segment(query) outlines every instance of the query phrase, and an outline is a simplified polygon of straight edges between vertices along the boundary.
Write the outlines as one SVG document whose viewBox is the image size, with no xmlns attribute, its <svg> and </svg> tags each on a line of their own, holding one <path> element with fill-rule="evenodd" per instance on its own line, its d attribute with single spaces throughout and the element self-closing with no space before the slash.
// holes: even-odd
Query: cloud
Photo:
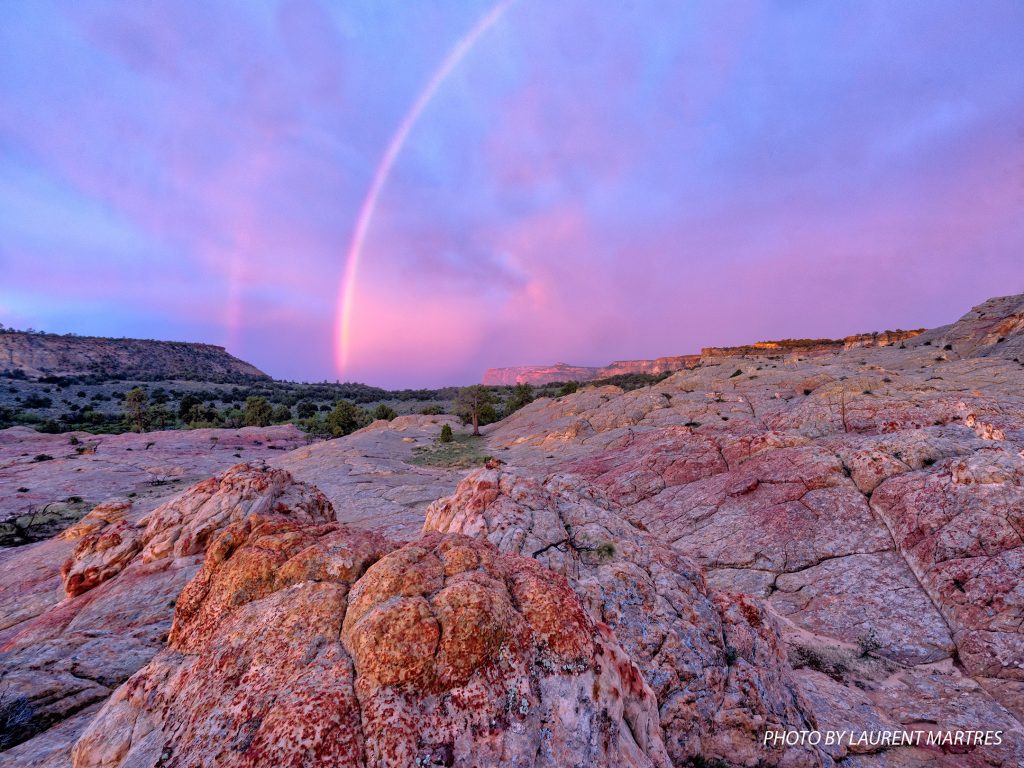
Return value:
<svg viewBox="0 0 1024 768">
<path fill-rule="evenodd" d="M 517 3 L 447 79 L 418 121 L 389 178 L 368 235 L 353 314 L 352 377 L 394 386 L 474 381 L 486 366 L 565 361 L 583 363 L 694 351 L 703 345 L 782 335 L 820 335 L 948 321 L 988 294 L 1018 290 L 1024 215 L 1024 56 L 1015 32 L 1024 22 L 1020 3 L 989 3 L 970 11 L 928 2 L 865 2 L 852 9 L 812 3 L 707 5 L 671 3 L 598 4 L 578 2 Z M 359 206 L 386 143 L 441 59 L 491 4 L 448 0 L 425 4 L 288 0 L 234 5 L 55 3 L 42 1 L 14 8 L 0 32 L 0 300 L 1 320 L 65 330 L 193 338 L 221 343 L 277 376 L 334 379 L 331 328 L 337 284 Z"/>
</svg>

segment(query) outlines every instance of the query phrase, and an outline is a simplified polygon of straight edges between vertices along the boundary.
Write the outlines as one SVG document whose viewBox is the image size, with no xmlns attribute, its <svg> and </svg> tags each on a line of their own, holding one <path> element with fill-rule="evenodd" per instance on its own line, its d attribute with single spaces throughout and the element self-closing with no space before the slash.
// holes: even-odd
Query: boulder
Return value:
<svg viewBox="0 0 1024 768">
<path fill-rule="evenodd" d="M 667 766 L 654 696 L 609 629 L 591 620 L 566 582 L 529 559 L 500 553 L 488 543 L 457 535 L 431 535 L 395 550 L 378 536 L 333 524 L 316 526 L 254 516 L 226 528 L 213 543 L 204 567 L 182 594 L 168 647 L 114 693 L 73 749 L 74 768 L 294 765 L 384 766 Z"/>
</svg>

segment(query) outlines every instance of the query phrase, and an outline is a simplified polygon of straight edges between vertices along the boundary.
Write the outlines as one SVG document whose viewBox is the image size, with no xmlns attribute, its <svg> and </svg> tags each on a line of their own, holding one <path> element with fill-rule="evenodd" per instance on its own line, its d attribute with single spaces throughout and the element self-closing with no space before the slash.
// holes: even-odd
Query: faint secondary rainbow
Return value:
<svg viewBox="0 0 1024 768">
<path fill-rule="evenodd" d="M 374 172 L 371 183 L 361 206 L 346 256 L 346 263 L 338 293 L 335 324 L 335 363 L 338 372 L 341 376 L 347 367 L 350 347 L 351 319 L 355 281 L 366 236 L 380 195 L 393 166 L 416 122 L 441 85 L 483 34 L 492 27 L 516 0 L 502 0 L 485 14 L 449 52 L 405 115 L 391 139 Z"/>
</svg>

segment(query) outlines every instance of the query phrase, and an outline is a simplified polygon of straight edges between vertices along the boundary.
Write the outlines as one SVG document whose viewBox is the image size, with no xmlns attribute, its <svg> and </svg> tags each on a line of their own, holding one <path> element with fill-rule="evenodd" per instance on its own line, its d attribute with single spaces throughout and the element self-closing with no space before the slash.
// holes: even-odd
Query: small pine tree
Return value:
<svg viewBox="0 0 1024 768">
<path fill-rule="evenodd" d="M 440 442 L 445 443 L 449 443 L 453 441 L 453 432 L 451 428 L 450 424 L 446 423 L 441 427 L 440 438 Z"/>
<path fill-rule="evenodd" d="M 148 407 L 148 397 L 145 391 L 138 387 L 135 387 L 124 395 L 123 408 L 124 416 L 130 427 L 133 431 L 141 432 L 145 431 Z"/>
<path fill-rule="evenodd" d="M 202 403 L 200 399 L 194 395 L 190 394 L 186 395 L 180 400 L 178 410 L 179 418 L 183 421 L 188 421 L 193 407 Z"/>
<path fill-rule="evenodd" d="M 265 398 L 256 396 L 249 396 L 246 400 L 244 412 L 244 422 L 246 426 L 253 426 L 262 427 L 269 426 L 273 420 L 273 408 Z"/>
</svg>

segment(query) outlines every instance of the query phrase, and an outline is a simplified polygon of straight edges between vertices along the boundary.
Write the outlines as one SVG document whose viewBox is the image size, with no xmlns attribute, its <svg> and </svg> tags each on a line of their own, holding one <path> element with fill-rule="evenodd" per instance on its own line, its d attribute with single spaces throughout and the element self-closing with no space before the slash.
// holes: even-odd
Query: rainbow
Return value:
<svg viewBox="0 0 1024 768">
<path fill-rule="evenodd" d="M 347 253 L 345 267 L 339 287 L 336 308 L 335 331 L 335 364 L 340 377 L 347 368 L 350 345 L 351 319 L 356 277 L 364 244 L 380 195 L 395 162 L 418 119 L 445 80 L 484 33 L 493 26 L 516 0 L 501 0 L 474 25 L 450 50 L 401 121 L 386 148 L 374 172 L 369 188 L 360 208 Z"/>
</svg>

